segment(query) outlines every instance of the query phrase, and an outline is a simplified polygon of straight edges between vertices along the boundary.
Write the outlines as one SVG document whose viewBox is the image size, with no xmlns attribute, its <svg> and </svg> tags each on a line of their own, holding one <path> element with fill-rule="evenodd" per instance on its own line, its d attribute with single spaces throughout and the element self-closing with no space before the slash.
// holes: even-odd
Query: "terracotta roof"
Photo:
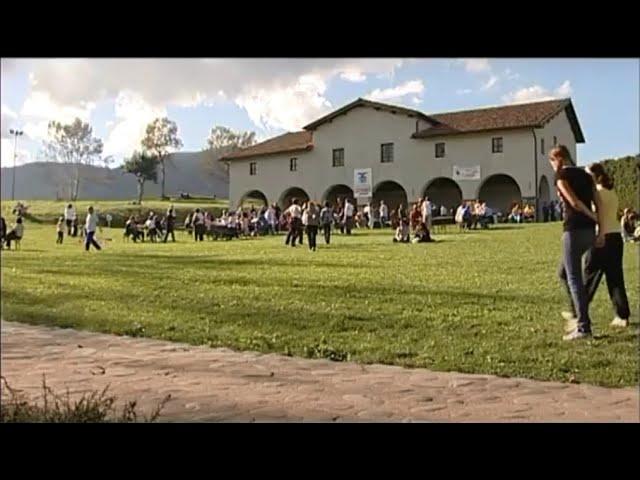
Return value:
<svg viewBox="0 0 640 480">
<path fill-rule="evenodd" d="M 328 114 L 309 124 L 304 127 L 305 130 L 312 130 L 323 124 L 332 120 L 339 115 L 345 114 L 354 108 L 364 106 L 379 110 L 383 110 L 421 118 L 434 123 L 433 119 L 422 112 L 404 107 L 367 100 L 362 98 L 359 98 L 354 101 Z"/>
<path fill-rule="evenodd" d="M 451 135 L 474 132 L 533 127 L 542 127 L 548 121 L 563 110 L 565 110 L 575 136 L 578 143 L 584 143 L 584 138 L 570 99 L 562 99 L 546 101 L 453 112 L 440 113 L 431 115 L 431 118 L 440 123 L 436 126 L 425 129 L 412 135 L 413 138 L 424 138 L 447 135 Z"/>
<path fill-rule="evenodd" d="M 220 158 L 221 161 L 280 153 L 309 150 L 313 148 L 312 139 L 312 132 L 308 131 L 302 131 L 298 132 L 286 133 L 251 146 L 238 150 Z"/>
</svg>

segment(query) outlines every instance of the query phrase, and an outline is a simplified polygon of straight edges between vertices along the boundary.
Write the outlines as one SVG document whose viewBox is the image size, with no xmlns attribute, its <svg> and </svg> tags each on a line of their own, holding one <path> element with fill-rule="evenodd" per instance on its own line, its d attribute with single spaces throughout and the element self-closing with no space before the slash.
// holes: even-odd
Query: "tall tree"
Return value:
<svg viewBox="0 0 640 480">
<path fill-rule="evenodd" d="M 141 142 L 143 149 L 157 158 L 160 167 L 161 179 L 161 195 L 164 200 L 165 196 L 165 162 L 167 157 L 170 153 L 179 149 L 184 145 L 178 135 L 176 123 L 165 117 L 163 118 L 157 118 L 150 123 L 146 129 L 145 135 Z"/>
<path fill-rule="evenodd" d="M 152 181 L 157 184 L 157 176 L 158 158 L 155 156 L 147 152 L 141 152 L 135 151 L 130 158 L 126 159 L 123 165 L 123 169 L 125 173 L 129 173 L 135 175 L 138 185 L 137 184 L 138 194 L 138 204 L 141 204 L 144 191 L 144 185 L 146 181 Z"/>
<path fill-rule="evenodd" d="M 217 163 L 219 158 L 241 148 L 245 148 L 257 143 L 255 132 L 235 132 L 227 127 L 221 126 L 214 126 L 210 131 L 207 141 L 208 148 L 214 155 L 213 163 Z M 229 164 L 225 161 L 226 172 L 228 175 Z"/>
<path fill-rule="evenodd" d="M 51 121 L 48 125 L 48 135 L 49 139 L 44 141 L 44 154 L 53 161 L 75 165 L 74 174 L 70 179 L 70 200 L 77 201 L 81 177 L 81 165 L 93 165 L 98 162 L 108 164 L 111 158 L 102 159 L 103 143 L 101 139 L 94 137 L 92 127 L 77 117 L 72 123 L 66 124 L 56 121 Z"/>
</svg>

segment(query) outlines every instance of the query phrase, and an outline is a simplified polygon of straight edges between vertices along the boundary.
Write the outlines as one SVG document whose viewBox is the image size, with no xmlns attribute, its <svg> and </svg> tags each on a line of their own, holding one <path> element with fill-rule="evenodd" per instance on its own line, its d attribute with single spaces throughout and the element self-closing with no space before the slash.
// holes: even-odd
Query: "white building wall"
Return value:
<svg viewBox="0 0 640 480">
<path fill-rule="evenodd" d="M 278 201 L 288 187 L 301 187 L 312 199 L 320 200 L 327 189 L 335 184 L 345 184 L 353 189 L 353 171 L 357 168 L 372 168 L 374 186 L 382 181 L 393 180 L 403 186 L 410 201 L 422 195 L 427 184 L 436 177 L 453 178 L 453 165 L 461 167 L 480 165 L 481 180 L 458 181 L 465 199 L 477 198 L 481 182 L 493 174 L 507 174 L 518 183 L 523 197 L 535 197 L 534 137 L 532 129 L 510 130 L 418 139 L 410 138 L 416 127 L 417 118 L 364 107 L 358 107 L 318 127 L 313 134 L 314 148 L 310 151 L 286 154 L 280 154 L 241 160 L 230 160 L 230 203 L 235 206 L 246 192 L 254 189 L 262 191 L 270 202 Z M 538 176 L 546 175 L 553 194 L 553 173 L 546 158 L 547 154 L 542 154 L 539 147 L 540 137 L 544 135 L 547 152 L 552 145 L 554 135 L 558 136 L 558 141 L 566 144 L 575 157 L 575 140 L 564 112 L 542 129 L 538 129 Z M 394 162 L 386 164 L 380 162 L 381 143 L 394 143 Z M 334 148 L 345 148 L 344 167 L 332 167 L 332 152 Z M 503 153 L 492 153 L 492 137 L 503 136 Z M 435 158 L 435 144 L 439 142 L 445 142 L 446 154 L 444 158 Z M 290 157 L 297 157 L 297 172 L 289 172 Z M 257 176 L 249 175 L 249 162 L 257 162 Z"/>
</svg>

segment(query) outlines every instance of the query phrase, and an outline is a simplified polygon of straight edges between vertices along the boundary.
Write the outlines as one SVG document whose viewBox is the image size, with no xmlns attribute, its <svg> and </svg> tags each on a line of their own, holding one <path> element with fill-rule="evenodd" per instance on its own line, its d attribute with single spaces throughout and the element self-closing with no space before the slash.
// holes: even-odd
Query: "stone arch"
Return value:
<svg viewBox="0 0 640 480">
<path fill-rule="evenodd" d="M 352 188 L 347 185 L 343 184 L 337 184 L 333 185 L 326 190 L 322 197 L 322 202 L 329 201 L 334 208 L 337 204 L 337 200 L 341 199 L 342 202 L 346 198 L 350 199 L 350 200 L 353 205 L 357 205 Z"/>
<path fill-rule="evenodd" d="M 431 180 L 425 187 L 423 191 L 423 197 L 428 197 L 432 204 L 436 205 L 439 209 L 443 205 L 449 210 L 457 208 L 462 201 L 463 197 L 462 191 L 459 185 L 453 180 L 447 177 L 438 177 Z"/>
<path fill-rule="evenodd" d="M 266 196 L 262 191 L 258 190 L 252 190 L 247 192 L 242 196 L 240 200 L 239 205 L 243 207 L 250 205 L 255 206 L 268 206 L 268 200 Z"/>
<path fill-rule="evenodd" d="M 388 207 L 390 212 L 397 209 L 400 204 L 404 205 L 405 209 L 408 209 L 408 198 L 406 190 L 398 182 L 387 180 L 378 183 L 373 189 L 373 195 L 372 200 L 374 204 L 379 205 L 381 200 L 384 200 Z"/>
<path fill-rule="evenodd" d="M 482 201 L 486 202 L 487 206 L 495 211 L 500 211 L 504 216 L 508 215 L 513 204 L 522 202 L 522 196 L 520 187 L 513 177 L 505 174 L 495 174 L 488 177 L 483 181 L 478 190 L 477 198 Z"/>
<path fill-rule="evenodd" d="M 284 191 L 281 195 L 279 199 L 279 203 L 282 208 L 286 208 L 290 206 L 293 198 L 296 198 L 301 204 L 305 202 L 309 201 L 310 197 L 305 190 L 299 187 L 290 187 Z"/>
</svg>

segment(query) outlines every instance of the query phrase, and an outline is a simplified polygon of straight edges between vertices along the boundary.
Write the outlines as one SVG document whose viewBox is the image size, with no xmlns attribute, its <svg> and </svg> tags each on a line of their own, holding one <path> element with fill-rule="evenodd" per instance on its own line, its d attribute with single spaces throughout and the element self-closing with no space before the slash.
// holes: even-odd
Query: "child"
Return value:
<svg viewBox="0 0 640 480">
<path fill-rule="evenodd" d="M 430 232 L 426 224 L 423 221 L 416 230 L 412 243 L 418 243 L 431 242 L 435 241 L 430 237 Z"/>
<path fill-rule="evenodd" d="M 62 244 L 63 242 L 63 237 L 64 225 L 65 225 L 64 221 L 64 217 L 59 217 L 59 219 L 57 223 L 57 237 L 56 244 Z"/>
</svg>

